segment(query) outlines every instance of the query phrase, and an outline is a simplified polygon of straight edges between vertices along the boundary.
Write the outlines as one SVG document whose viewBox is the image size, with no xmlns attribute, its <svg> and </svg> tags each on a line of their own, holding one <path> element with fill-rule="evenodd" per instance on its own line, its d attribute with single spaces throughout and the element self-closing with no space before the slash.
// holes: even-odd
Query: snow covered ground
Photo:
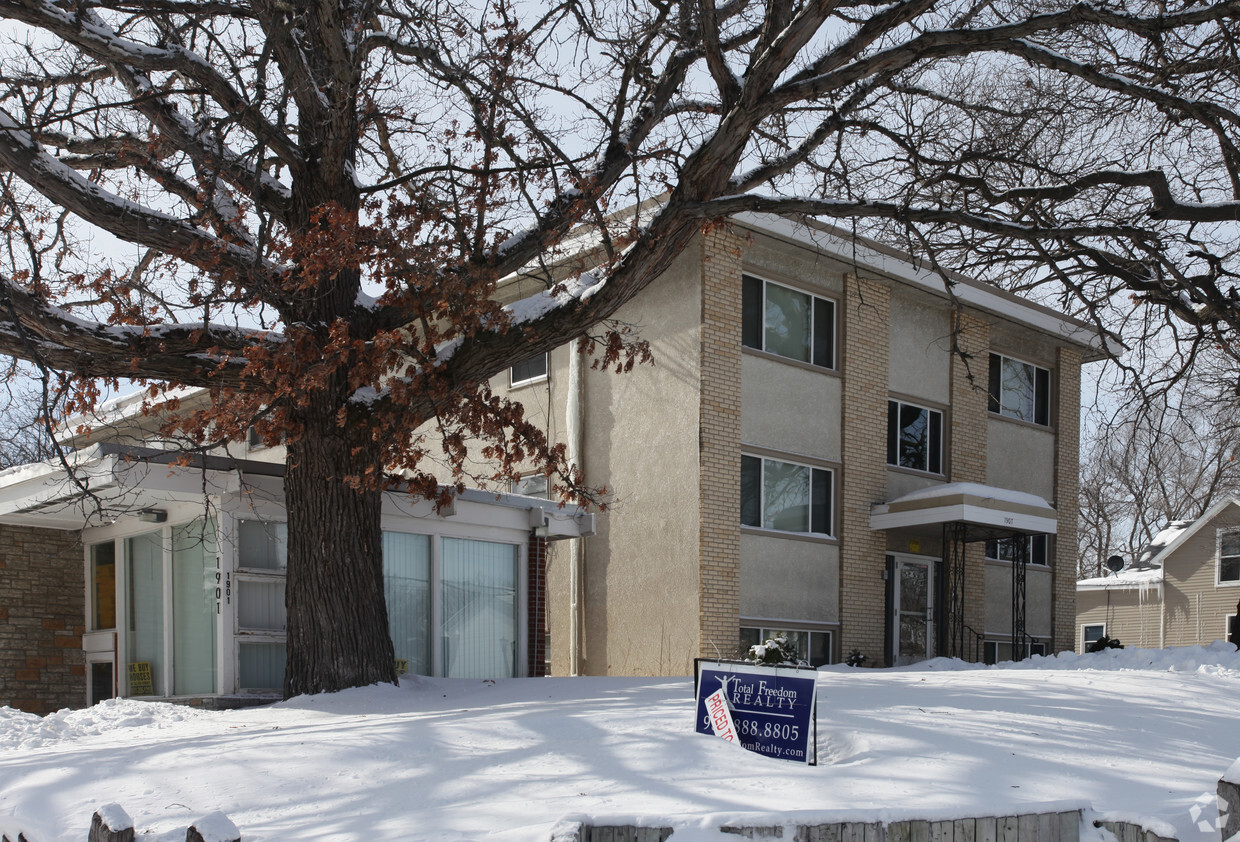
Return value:
<svg viewBox="0 0 1240 842">
<path fill-rule="evenodd" d="M 251 842 L 298 840 L 548 840 L 553 825 L 565 815 L 664 818 L 687 838 L 723 816 L 792 810 L 862 818 L 966 816 L 1030 811 L 1047 802 L 1087 805 L 1118 817 L 1143 818 L 1189 842 L 1218 841 L 1213 793 L 1218 779 L 1240 755 L 1240 654 L 1224 643 L 1208 648 L 1112 651 L 1080 658 L 1069 654 L 988 668 L 940 659 L 893 671 L 825 667 L 819 677 L 819 760 L 816 768 L 767 759 L 693 731 L 694 704 L 690 679 L 565 678 L 482 681 L 410 678 L 397 687 L 376 687 L 293 700 L 266 708 L 221 712 L 123 700 L 43 718 L 0 707 L 0 832 L 24 829 L 31 842 L 85 841 L 91 815 L 100 804 L 119 802 L 148 842 L 173 837 L 197 817 L 222 810 Z"/>
</svg>

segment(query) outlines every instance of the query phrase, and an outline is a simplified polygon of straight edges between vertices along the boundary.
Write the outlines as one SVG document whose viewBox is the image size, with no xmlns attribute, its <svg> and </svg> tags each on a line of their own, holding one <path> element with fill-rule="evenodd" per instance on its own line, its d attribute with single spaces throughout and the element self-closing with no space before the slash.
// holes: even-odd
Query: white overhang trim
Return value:
<svg viewBox="0 0 1240 842">
<path fill-rule="evenodd" d="M 959 522 L 970 525 L 1031 534 L 1057 534 L 1057 513 L 1049 503 L 1037 496 L 973 483 L 950 483 L 914 492 L 887 503 L 871 506 L 870 527 L 875 530 L 934 525 Z"/>
</svg>

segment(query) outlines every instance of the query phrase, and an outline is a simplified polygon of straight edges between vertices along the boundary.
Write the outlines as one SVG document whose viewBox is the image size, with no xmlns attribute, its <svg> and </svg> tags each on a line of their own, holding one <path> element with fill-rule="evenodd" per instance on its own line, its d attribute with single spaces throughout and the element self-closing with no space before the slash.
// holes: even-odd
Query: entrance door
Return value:
<svg viewBox="0 0 1240 842">
<path fill-rule="evenodd" d="M 911 664 L 933 656 L 933 568 L 930 560 L 913 557 L 891 556 L 891 566 L 893 579 L 891 624 L 892 622 L 893 664 L 898 665 Z"/>
</svg>

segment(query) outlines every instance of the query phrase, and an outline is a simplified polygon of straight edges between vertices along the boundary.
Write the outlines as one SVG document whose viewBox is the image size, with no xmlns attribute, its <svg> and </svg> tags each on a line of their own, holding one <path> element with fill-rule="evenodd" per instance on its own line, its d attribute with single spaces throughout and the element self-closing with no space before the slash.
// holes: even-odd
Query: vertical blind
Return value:
<svg viewBox="0 0 1240 842">
<path fill-rule="evenodd" d="M 216 546 L 214 521 L 208 519 L 173 528 L 172 567 L 173 607 L 173 691 L 175 695 L 215 693 L 216 687 Z"/>
<path fill-rule="evenodd" d="M 127 655 L 129 663 L 149 663 L 154 695 L 164 695 L 163 650 L 163 557 L 161 532 L 157 531 L 127 539 L 125 543 L 127 564 L 128 634 Z M 134 695 L 133 688 L 127 688 L 127 695 Z"/>
<path fill-rule="evenodd" d="M 432 673 L 430 639 L 431 608 L 430 571 L 430 541 L 429 536 L 394 532 L 383 532 L 384 588 L 389 620 L 389 629 L 397 660 L 408 660 L 408 673 L 427 675 Z"/>
<path fill-rule="evenodd" d="M 442 542 L 441 593 L 443 611 L 442 635 L 444 672 L 447 677 L 481 678 L 513 677 L 517 674 L 516 651 L 517 629 L 517 547 L 513 545 L 445 537 Z"/>
</svg>

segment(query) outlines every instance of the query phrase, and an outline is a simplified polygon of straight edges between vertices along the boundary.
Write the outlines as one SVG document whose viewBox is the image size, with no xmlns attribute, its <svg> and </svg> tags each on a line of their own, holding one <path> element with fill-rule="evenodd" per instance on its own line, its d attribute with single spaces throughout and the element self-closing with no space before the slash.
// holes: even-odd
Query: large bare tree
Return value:
<svg viewBox="0 0 1240 842">
<path fill-rule="evenodd" d="M 384 477 L 401 470 L 417 492 L 438 494 L 428 458 L 460 468 L 467 440 L 485 441 L 501 475 L 523 458 L 541 461 L 569 495 L 584 488 L 562 455 L 486 384 L 507 365 L 586 336 L 607 363 L 632 361 L 641 343 L 607 321 L 707 226 L 744 210 L 835 219 L 902 241 L 937 264 L 1016 284 L 1050 282 L 1103 325 L 1103 307 L 1129 292 L 1225 344 L 1237 325 L 1232 226 L 1240 213 L 1236 56 L 1238 2 L 1058 2 L 1054 0 L 634 0 L 456 3 L 427 0 L 206 0 L 0 0 L 4 31 L 0 133 L 6 241 L 0 281 L 0 349 L 78 384 L 70 409 L 89 409 L 100 378 L 207 387 L 212 408 L 180 418 L 178 431 L 204 438 L 241 436 L 249 426 L 289 447 L 285 486 L 289 523 L 287 695 L 395 679 L 382 598 L 379 509 Z M 505 309 L 496 300 L 496 282 L 521 270 L 547 279 L 548 290 Z M 656 197 L 644 215 L 610 213 Z"/>
</svg>

